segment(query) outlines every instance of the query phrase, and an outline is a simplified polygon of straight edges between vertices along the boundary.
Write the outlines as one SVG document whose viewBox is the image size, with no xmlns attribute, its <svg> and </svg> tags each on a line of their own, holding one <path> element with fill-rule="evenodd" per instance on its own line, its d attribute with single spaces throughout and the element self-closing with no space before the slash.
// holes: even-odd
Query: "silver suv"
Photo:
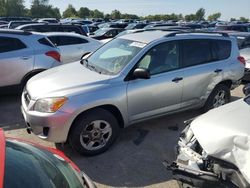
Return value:
<svg viewBox="0 0 250 188">
<path fill-rule="evenodd" d="M 0 30 L 0 73 L 1 77 L 0 82 L 0 93 L 5 93 L 11 90 L 22 89 L 25 85 L 28 79 L 38 73 L 42 71 L 60 64 L 60 55 L 58 50 L 45 36 L 17 30 Z"/>
<path fill-rule="evenodd" d="M 82 154 L 93 155 L 103 152 L 111 145 L 119 133 L 119 129 L 138 122 L 168 114 L 196 108 L 202 108 L 206 110 L 220 106 L 230 101 L 230 90 L 238 86 L 244 74 L 244 65 L 242 60 L 239 56 L 239 52 L 235 38 L 230 37 L 226 34 L 214 33 L 200 33 L 153 31 L 144 31 L 119 37 L 109 42 L 81 61 L 58 67 L 44 72 L 32 78 L 28 83 L 22 97 L 22 112 L 28 127 L 28 132 L 33 132 L 41 138 L 56 143 L 69 142 L 72 147 Z"/>
</svg>

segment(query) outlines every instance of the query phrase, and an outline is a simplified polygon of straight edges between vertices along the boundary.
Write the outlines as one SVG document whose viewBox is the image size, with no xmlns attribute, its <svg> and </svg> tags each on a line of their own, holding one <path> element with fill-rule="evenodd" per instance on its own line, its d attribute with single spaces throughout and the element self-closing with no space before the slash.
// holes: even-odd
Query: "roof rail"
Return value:
<svg viewBox="0 0 250 188">
<path fill-rule="evenodd" d="M 5 34 L 11 34 L 20 35 L 24 35 L 29 36 L 27 35 L 32 35 L 32 33 L 27 31 L 12 29 L 0 29 L 0 33 Z"/>
<path fill-rule="evenodd" d="M 173 32 L 169 34 L 165 35 L 165 37 L 173 37 L 179 34 L 190 34 L 188 33 L 193 34 L 191 33 L 198 34 L 218 34 L 223 36 L 224 37 L 228 37 L 230 36 L 226 33 L 220 32 L 216 32 L 202 31 L 179 31 L 177 32 Z"/>
</svg>

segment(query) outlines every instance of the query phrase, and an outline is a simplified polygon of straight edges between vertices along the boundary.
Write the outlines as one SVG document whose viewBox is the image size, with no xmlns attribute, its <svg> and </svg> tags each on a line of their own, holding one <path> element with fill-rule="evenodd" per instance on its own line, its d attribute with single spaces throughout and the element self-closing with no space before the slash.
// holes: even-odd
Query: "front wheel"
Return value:
<svg viewBox="0 0 250 188">
<path fill-rule="evenodd" d="M 69 142 L 72 148 L 81 154 L 86 155 L 96 155 L 101 153 L 107 150 L 117 137 L 119 132 L 119 128 L 117 120 L 112 113 L 106 110 L 102 109 L 97 109 L 86 113 L 80 116 L 72 126 L 73 126 L 69 134 Z"/>
<path fill-rule="evenodd" d="M 216 86 L 208 98 L 204 107 L 204 111 L 207 111 L 211 109 L 220 107 L 221 106 L 230 102 L 231 95 L 230 93 L 230 89 L 226 86 L 222 84 Z"/>
</svg>

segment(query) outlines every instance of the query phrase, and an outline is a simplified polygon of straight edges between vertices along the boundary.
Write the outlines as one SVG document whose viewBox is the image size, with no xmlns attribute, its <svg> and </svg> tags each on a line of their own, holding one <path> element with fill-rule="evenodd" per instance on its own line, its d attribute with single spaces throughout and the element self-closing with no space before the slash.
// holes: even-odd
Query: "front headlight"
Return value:
<svg viewBox="0 0 250 188">
<path fill-rule="evenodd" d="M 49 98 L 39 99 L 37 100 L 34 106 L 34 111 L 42 112 L 47 113 L 51 113 L 56 112 L 59 108 L 65 104 L 68 99 L 65 97 L 52 97 L 54 98 Z"/>
</svg>

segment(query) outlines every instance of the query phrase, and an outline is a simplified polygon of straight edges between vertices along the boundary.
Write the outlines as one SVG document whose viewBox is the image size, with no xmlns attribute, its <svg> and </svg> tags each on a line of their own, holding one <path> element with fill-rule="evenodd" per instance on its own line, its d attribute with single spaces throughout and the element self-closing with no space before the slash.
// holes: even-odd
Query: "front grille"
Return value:
<svg viewBox="0 0 250 188">
<path fill-rule="evenodd" d="M 31 98 L 29 94 L 25 88 L 23 95 L 24 95 L 24 101 L 26 106 L 28 107 L 30 103 Z"/>
</svg>

